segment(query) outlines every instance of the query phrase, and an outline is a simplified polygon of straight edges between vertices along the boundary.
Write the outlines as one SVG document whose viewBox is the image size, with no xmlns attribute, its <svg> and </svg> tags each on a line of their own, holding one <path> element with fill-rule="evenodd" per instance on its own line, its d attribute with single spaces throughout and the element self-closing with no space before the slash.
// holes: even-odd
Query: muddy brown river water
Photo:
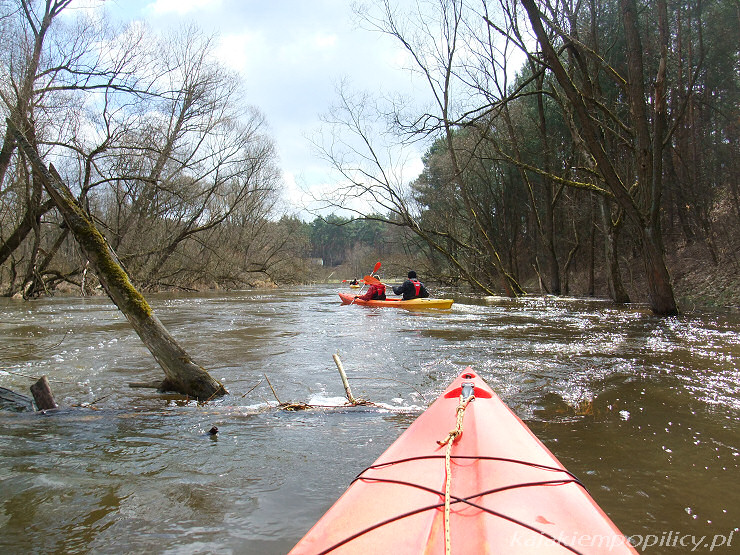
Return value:
<svg viewBox="0 0 740 555">
<path fill-rule="evenodd" d="M 693 311 L 674 318 L 654 318 L 644 306 L 616 307 L 606 301 L 543 297 L 521 299 L 483 298 L 436 290 L 457 300 L 451 310 L 419 312 L 340 305 L 337 284 L 269 290 L 150 296 L 156 314 L 192 357 L 225 385 L 231 394 L 204 406 L 150 390 L 130 389 L 127 383 L 157 379 L 163 374 L 124 318 L 106 298 L 55 298 L 29 302 L 0 299 L 0 386 L 27 393 L 33 378 L 47 375 L 61 409 L 44 414 L 0 412 L 0 553 L 195 553 L 284 554 L 349 485 L 467 365 L 472 365 L 587 489 L 639 551 L 659 553 L 712 552 L 729 555 L 740 550 L 740 315 L 735 311 Z M 332 356 L 339 353 L 356 395 L 381 405 L 374 408 L 342 408 L 344 391 Z M 302 412 L 279 412 L 266 375 L 281 401 L 303 401 L 325 407 Z M 206 434 L 213 425 L 220 429 L 216 437 Z"/>
</svg>

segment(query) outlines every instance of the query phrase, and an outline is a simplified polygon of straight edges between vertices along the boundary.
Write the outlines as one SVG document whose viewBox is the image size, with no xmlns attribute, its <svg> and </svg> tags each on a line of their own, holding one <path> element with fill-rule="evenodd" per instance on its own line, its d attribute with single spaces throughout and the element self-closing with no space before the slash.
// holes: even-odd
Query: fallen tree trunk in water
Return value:
<svg viewBox="0 0 740 555">
<path fill-rule="evenodd" d="M 51 164 L 47 170 L 39 154 L 8 118 L 7 123 L 19 145 L 37 172 L 41 175 L 45 187 L 94 270 L 107 294 L 127 319 L 164 371 L 165 379 L 160 386 L 160 390 L 175 391 L 204 401 L 227 393 L 224 387 L 209 375 L 205 369 L 194 363 L 157 318 L 146 300 L 133 285 L 103 236 L 63 182 Z"/>
</svg>

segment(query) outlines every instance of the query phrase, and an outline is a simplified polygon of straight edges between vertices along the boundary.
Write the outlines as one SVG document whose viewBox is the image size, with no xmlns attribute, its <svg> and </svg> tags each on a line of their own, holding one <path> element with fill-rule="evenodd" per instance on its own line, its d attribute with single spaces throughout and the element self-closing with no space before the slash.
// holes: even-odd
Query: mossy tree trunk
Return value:
<svg viewBox="0 0 740 555">
<path fill-rule="evenodd" d="M 165 379 L 160 386 L 161 390 L 175 391 L 203 401 L 227 393 L 223 386 L 209 375 L 206 370 L 194 363 L 157 318 L 146 300 L 133 285 L 104 238 L 91 219 L 79 204 L 52 166 L 47 169 L 38 153 L 8 119 L 8 125 L 12 127 L 17 142 L 43 180 L 44 185 L 94 270 L 108 295 L 125 316 L 164 371 Z"/>
</svg>

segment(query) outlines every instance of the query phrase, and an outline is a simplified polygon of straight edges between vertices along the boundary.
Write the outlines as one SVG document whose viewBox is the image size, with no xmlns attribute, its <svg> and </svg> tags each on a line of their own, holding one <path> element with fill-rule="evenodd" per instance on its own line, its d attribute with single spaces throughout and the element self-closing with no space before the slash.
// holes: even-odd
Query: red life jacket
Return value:
<svg viewBox="0 0 740 555">
<path fill-rule="evenodd" d="M 366 301 L 376 299 L 385 300 L 385 284 L 372 284 L 364 295 L 357 297 Z"/>
<path fill-rule="evenodd" d="M 421 284 L 418 280 L 414 279 L 411 280 L 411 281 L 415 288 L 415 296 L 418 297 L 420 296 Z"/>
</svg>

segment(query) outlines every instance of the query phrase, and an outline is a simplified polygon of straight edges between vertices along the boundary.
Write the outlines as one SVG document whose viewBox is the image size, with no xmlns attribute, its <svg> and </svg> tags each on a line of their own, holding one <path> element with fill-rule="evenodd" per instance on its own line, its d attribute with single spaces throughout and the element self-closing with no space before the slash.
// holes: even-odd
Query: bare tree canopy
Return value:
<svg viewBox="0 0 740 555">
<path fill-rule="evenodd" d="M 286 237 L 295 230 L 281 218 L 279 199 L 282 182 L 275 149 L 262 113 L 244 102 L 241 81 L 216 61 L 213 38 L 190 26 L 159 37 L 140 22 L 114 28 L 101 13 L 66 11 L 69 2 L 18 2 L 3 3 L 1 16 L 3 69 L 0 80 L 3 110 L 45 159 L 52 161 L 107 237 L 134 282 L 146 289 L 248 285 L 283 275 L 286 262 L 298 256 L 298 250 Z M 7 130 L 0 152 L 0 281 L 6 295 L 20 293 L 28 297 L 52 291 L 62 285 L 89 289 L 97 284 L 93 276 L 85 274 L 87 260 L 79 254 L 33 169 L 18 152 Z"/>
</svg>

